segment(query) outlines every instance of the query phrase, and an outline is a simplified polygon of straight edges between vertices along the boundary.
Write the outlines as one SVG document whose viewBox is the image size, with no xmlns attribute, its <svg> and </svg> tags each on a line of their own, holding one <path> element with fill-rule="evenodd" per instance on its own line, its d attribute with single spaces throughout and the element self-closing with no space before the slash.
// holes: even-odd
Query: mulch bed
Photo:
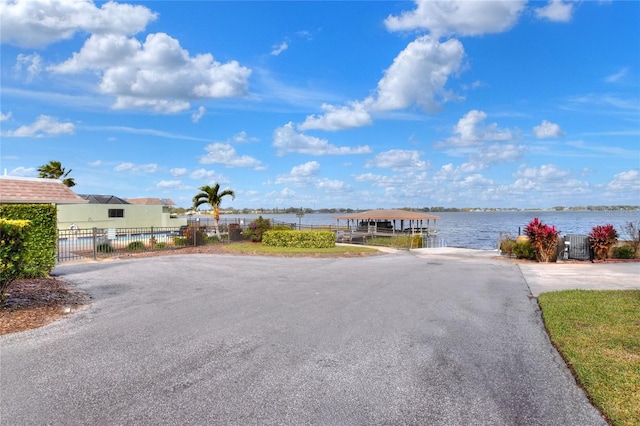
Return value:
<svg viewBox="0 0 640 426">
<path fill-rule="evenodd" d="M 37 279 L 23 279 L 14 281 L 6 291 L 7 299 L 0 309 L 0 335 L 23 331 L 43 326 L 72 313 L 89 303 L 90 296 L 64 281 L 54 278 L 39 278 Z"/>
</svg>

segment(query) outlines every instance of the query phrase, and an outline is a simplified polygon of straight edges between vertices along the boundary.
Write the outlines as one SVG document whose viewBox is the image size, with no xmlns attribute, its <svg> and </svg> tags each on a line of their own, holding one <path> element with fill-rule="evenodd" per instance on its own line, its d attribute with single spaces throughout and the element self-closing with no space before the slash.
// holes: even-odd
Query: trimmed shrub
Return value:
<svg viewBox="0 0 640 426">
<path fill-rule="evenodd" d="M 620 259 L 634 259 L 635 257 L 635 251 L 631 245 L 627 244 L 624 245 L 619 247 L 614 247 L 612 251 L 613 258 Z"/>
<path fill-rule="evenodd" d="M 216 235 L 212 235 L 210 236 L 206 236 L 205 239 L 205 244 L 215 244 L 220 243 L 220 239 Z"/>
<path fill-rule="evenodd" d="M 48 276 L 55 266 L 58 236 L 57 227 L 57 210 L 55 206 L 47 204 L 2 204 L 0 208 L 0 218 L 16 220 L 29 220 L 30 224 L 24 244 L 26 250 L 24 267 L 19 278 L 35 278 Z"/>
<path fill-rule="evenodd" d="M 560 231 L 556 230 L 555 226 L 549 226 L 543 223 L 537 218 L 535 218 L 526 226 L 524 231 L 535 253 L 535 258 L 540 262 L 549 262 L 555 260 L 557 257 L 557 242 Z"/>
<path fill-rule="evenodd" d="M 515 257 L 519 259 L 523 259 L 534 260 L 536 259 L 536 254 L 534 249 L 532 246 L 530 241 L 526 240 L 523 240 L 514 242 L 512 252 Z"/>
<path fill-rule="evenodd" d="M 294 231 L 290 230 L 284 231 L 272 231 L 265 231 L 262 237 L 262 243 L 266 246 L 281 247 L 304 248 L 328 248 L 335 247 L 335 234 L 330 231 Z"/>
<path fill-rule="evenodd" d="M 16 279 L 22 275 L 26 261 L 28 257 L 25 243 L 28 236 L 28 229 L 31 223 L 27 220 L 9 220 L 0 218 L 0 305 L 4 302 L 6 298 L 4 293 L 11 283 Z"/>
<path fill-rule="evenodd" d="M 516 241 L 510 237 L 505 237 L 504 239 L 500 240 L 499 247 L 499 249 L 501 253 L 510 257 L 514 254 L 513 252 Z"/>
<path fill-rule="evenodd" d="M 189 242 L 188 238 L 184 237 L 174 237 L 173 241 L 175 246 L 187 246 Z"/>
<path fill-rule="evenodd" d="M 154 245 L 154 248 L 159 249 L 164 249 L 168 247 L 168 244 L 165 242 L 159 242 Z"/>
<path fill-rule="evenodd" d="M 96 251 L 100 253 L 110 253 L 114 251 L 114 250 L 110 243 L 106 242 L 102 243 L 101 243 L 96 246 Z"/>
<path fill-rule="evenodd" d="M 617 242 L 618 234 L 614 227 L 610 223 L 603 226 L 595 226 L 589 234 L 590 247 L 593 249 L 595 254 L 598 259 L 603 260 L 607 258 L 609 251 Z"/>
<path fill-rule="evenodd" d="M 141 241 L 133 241 L 127 245 L 127 250 L 135 251 L 140 250 L 144 250 L 145 248 L 145 246 L 143 242 Z"/>
</svg>

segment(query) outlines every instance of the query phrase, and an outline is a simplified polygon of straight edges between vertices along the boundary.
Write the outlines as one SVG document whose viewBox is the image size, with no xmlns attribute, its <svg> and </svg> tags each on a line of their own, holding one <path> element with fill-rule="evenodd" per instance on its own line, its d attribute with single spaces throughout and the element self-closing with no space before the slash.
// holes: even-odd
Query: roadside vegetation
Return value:
<svg viewBox="0 0 640 426">
<path fill-rule="evenodd" d="M 612 424 L 623 426 L 637 425 L 640 415 L 640 290 L 618 291 L 595 291 L 572 290 L 568 291 L 542 293 L 538 299 L 544 321 L 552 341 L 576 376 L 578 383 L 585 389 L 594 405 L 600 409 Z"/>
<path fill-rule="evenodd" d="M 288 255 L 323 255 L 352 254 L 377 252 L 378 250 L 369 247 L 347 246 L 338 246 L 327 248 L 304 248 L 267 246 L 260 243 L 241 242 L 226 245 L 225 248 L 228 251 L 235 252 L 239 254 L 276 254 L 285 256 Z"/>
</svg>

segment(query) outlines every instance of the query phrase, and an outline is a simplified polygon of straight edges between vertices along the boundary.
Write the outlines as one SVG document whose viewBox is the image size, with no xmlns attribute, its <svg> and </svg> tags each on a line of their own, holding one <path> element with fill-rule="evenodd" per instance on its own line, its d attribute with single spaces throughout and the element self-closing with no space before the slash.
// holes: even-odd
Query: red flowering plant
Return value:
<svg viewBox="0 0 640 426">
<path fill-rule="evenodd" d="M 549 262 L 553 260 L 557 252 L 557 242 L 560 231 L 556 230 L 555 226 L 550 226 L 542 223 L 538 218 L 534 218 L 525 228 L 524 232 L 529 239 L 529 241 L 534 250 L 536 258 L 539 262 Z"/>
<path fill-rule="evenodd" d="M 598 225 L 593 227 L 589 235 L 590 239 L 590 246 L 594 251 L 597 258 L 603 260 L 607 258 L 610 248 L 617 243 L 618 234 L 614 227 L 610 224 L 607 224 L 603 226 Z"/>
</svg>

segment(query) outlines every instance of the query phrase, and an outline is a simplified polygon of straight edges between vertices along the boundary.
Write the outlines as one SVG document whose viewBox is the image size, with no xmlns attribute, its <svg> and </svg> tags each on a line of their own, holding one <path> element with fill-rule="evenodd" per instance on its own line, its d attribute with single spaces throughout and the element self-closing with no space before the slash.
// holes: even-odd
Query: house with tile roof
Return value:
<svg viewBox="0 0 640 426">
<path fill-rule="evenodd" d="M 173 203 L 163 202 L 159 198 L 125 199 L 113 195 L 93 194 L 78 194 L 87 204 L 80 206 L 58 206 L 58 223 L 59 229 L 69 229 L 74 226 L 80 229 L 101 228 L 147 228 L 151 227 L 162 228 L 187 226 L 187 218 L 178 218 L 171 214 L 170 208 Z"/>
<path fill-rule="evenodd" d="M 172 217 L 169 208 L 173 203 L 167 199 L 141 199 L 159 201 L 132 202 L 113 195 L 83 194 L 77 194 L 57 179 L 4 176 L 0 176 L 0 204 L 54 204 L 57 208 L 57 223 L 58 229 L 124 228 L 171 227 L 178 227 L 187 225 L 187 219 Z"/>
<path fill-rule="evenodd" d="M 79 196 L 57 179 L 53 179 L 21 177 L 0 176 L 0 204 L 47 204 L 62 205 L 85 204 L 89 202 Z"/>
</svg>

